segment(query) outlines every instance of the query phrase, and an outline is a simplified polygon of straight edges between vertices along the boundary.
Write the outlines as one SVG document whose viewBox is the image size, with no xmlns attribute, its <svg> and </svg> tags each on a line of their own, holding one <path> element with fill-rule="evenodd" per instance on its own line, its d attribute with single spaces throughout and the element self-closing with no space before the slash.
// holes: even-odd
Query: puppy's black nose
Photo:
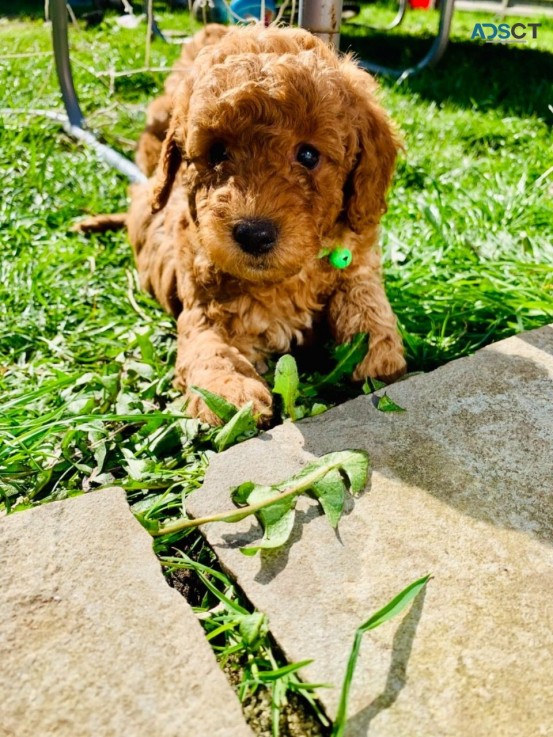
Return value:
<svg viewBox="0 0 553 737">
<path fill-rule="evenodd" d="M 278 230 L 276 224 L 270 220 L 260 219 L 244 219 L 237 223 L 233 229 L 233 237 L 243 251 L 253 255 L 263 255 L 270 251 L 275 245 L 278 235 Z"/>
</svg>

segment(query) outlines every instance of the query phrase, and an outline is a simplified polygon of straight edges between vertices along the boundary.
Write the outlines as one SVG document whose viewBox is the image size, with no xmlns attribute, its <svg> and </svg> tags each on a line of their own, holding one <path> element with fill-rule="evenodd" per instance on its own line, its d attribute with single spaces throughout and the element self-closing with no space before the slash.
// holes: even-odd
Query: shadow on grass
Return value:
<svg viewBox="0 0 553 737">
<path fill-rule="evenodd" d="M 548 108 L 551 103 L 553 88 L 553 54 L 540 49 L 478 43 L 468 40 L 451 42 L 438 66 L 406 80 L 401 84 L 409 90 L 420 95 L 424 99 L 439 102 L 448 102 L 460 107 L 480 110 L 499 109 L 508 115 L 535 115 L 551 120 L 552 115 Z M 432 42 L 431 37 L 413 36 L 373 32 L 370 36 L 353 35 L 346 27 L 341 36 L 341 50 L 354 50 L 358 56 L 372 62 L 395 68 L 403 69 L 415 64 L 425 56 Z M 395 81 L 382 79 L 384 84 L 392 85 Z"/>
</svg>

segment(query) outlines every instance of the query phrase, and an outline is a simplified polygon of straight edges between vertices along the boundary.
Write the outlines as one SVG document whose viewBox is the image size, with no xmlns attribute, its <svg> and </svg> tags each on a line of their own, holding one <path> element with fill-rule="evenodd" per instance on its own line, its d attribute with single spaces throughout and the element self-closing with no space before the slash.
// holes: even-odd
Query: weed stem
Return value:
<svg viewBox="0 0 553 737">
<path fill-rule="evenodd" d="M 167 525 L 151 533 L 155 537 L 171 534 L 189 528 L 197 527 L 204 524 L 221 521 L 226 522 L 236 522 L 264 508 L 280 501 L 285 498 L 299 494 L 308 489 L 315 483 L 326 475 L 329 471 L 340 466 L 340 463 L 331 463 L 317 468 L 287 489 L 263 501 L 240 508 L 214 514 L 209 516 L 192 519 L 183 519 Z"/>
</svg>

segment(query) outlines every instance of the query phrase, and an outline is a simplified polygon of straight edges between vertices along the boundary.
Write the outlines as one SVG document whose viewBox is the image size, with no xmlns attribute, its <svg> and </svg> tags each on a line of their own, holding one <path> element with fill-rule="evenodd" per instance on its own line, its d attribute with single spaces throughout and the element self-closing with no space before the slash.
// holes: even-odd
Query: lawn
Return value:
<svg viewBox="0 0 553 737">
<path fill-rule="evenodd" d="M 215 431 L 185 417 L 182 400 L 171 386 L 175 347 L 173 321 L 139 289 L 126 237 L 119 233 L 86 238 L 69 230 L 73 222 L 86 213 L 121 211 L 126 205 L 126 181 L 69 138 L 43 112 L 61 109 L 51 50 L 49 28 L 40 20 L 41 3 L 21 3 L 17 16 L 0 21 L 0 84 L 5 92 L 0 115 L 0 164 L 3 186 L 0 214 L 0 509 L 7 513 L 115 484 L 125 487 L 134 512 L 159 522 L 181 515 L 184 497 L 201 485 L 206 466 L 217 447 Z M 513 333 L 545 325 L 553 319 L 553 148 L 550 128 L 553 117 L 553 22 L 543 19 L 537 39 L 522 47 L 487 45 L 469 39 L 475 22 L 490 22 L 490 16 L 457 12 L 450 46 L 439 68 L 399 84 L 382 79 L 382 100 L 402 132 L 406 149 L 399 162 L 382 234 L 387 291 L 403 332 L 411 371 L 427 371 Z M 70 30 L 76 85 L 91 128 L 128 156 L 144 123 L 144 104 L 162 88 L 164 72 L 122 73 L 145 66 L 144 26 L 124 31 L 109 17 L 100 27 Z M 405 24 L 390 36 L 355 26 L 344 27 L 341 46 L 386 64 L 409 64 L 422 55 L 437 21 L 434 13 L 410 12 Z M 227 666 L 240 660 L 243 696 L 260 684 L 275 682 L 269 675 L 278 663 L 266 635 L 252 644 L 239 635 L 236 610 L 204 620 L 209 632 L 233 622 L 214 642 Z M 176 546 L 189 556 L 181 566 L 203 572 L 187 590 L 193 603 L 206 611 L 216 599 L 215 586 L 234 598 L 232 582 L 201 567 L 214 562 L 196 533 L 158 538 L 155 547 L 167 564 Z M 305 399 L 306 411 L 320 410 L 362 390 L 344 381 L 321 383 L 317 395 Z M 168 68 L 178 53 L 178 46 L 154 42 L 151 67 Z M 187 15 L 159 10 L 159 19 L 163 28 L 191 30 Z M 365 6 L 357 22 L 385 22 L 394 14 L 385 7 Z M 302 690 L 293 673 L 285 675 L 286 685 L 293 691 Z M 318 372 L 327 372 L 340 357 L 331 358 Z M 314 383 L 312 375 L 302 374 L 304 388 Z M 11 14 L 11 5 L 0 2 L 0 13 Z"/>
</svg>

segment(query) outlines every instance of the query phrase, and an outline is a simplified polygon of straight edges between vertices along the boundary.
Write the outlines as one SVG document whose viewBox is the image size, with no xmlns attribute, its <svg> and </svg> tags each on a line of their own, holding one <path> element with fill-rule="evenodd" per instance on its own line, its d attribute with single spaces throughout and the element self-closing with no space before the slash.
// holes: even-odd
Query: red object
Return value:
<svg viewBox="0 0 553 737">
<path fill-rule="evenodd" d="M 422 9 L 426 10 L 430 9 L 431 5 L 431 0 L 408 0 L 410 8 L 415 9 Z"/>
</svg>

